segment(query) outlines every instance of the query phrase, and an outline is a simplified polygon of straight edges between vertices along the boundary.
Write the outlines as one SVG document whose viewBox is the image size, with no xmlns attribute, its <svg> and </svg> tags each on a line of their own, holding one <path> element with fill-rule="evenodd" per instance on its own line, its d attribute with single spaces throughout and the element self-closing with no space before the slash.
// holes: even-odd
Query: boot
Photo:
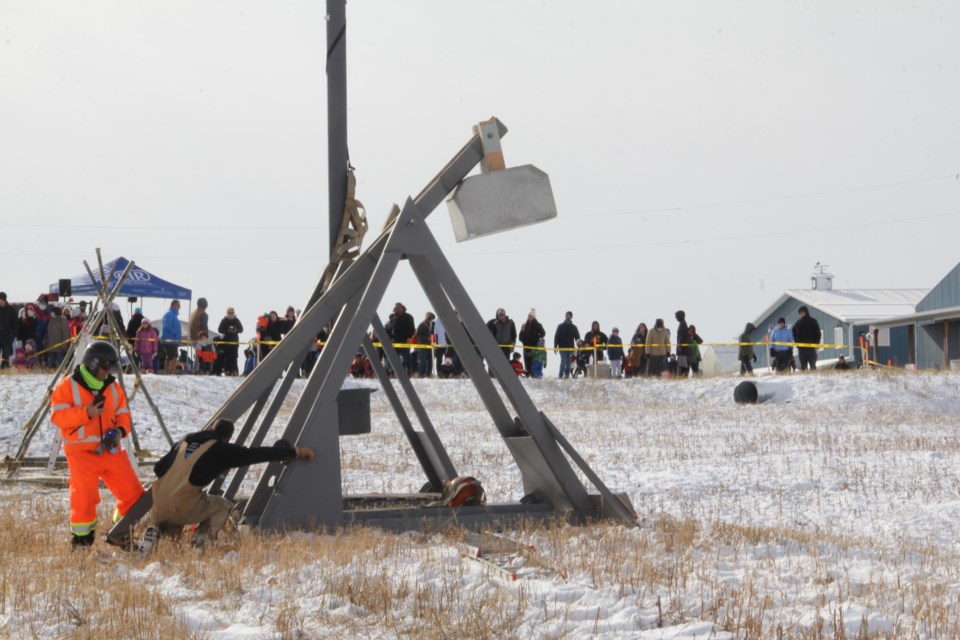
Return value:
<svg viewBox="0 0 960 640">
<path fill-rule="evenodd" d="M 95 531 L 92 530 L 88 535 L 82 535 L 72 534 L 71 545 L 72 550 L 87 548 L 91 547 L 93 545 L 95 538 Z"/>
<path fill-rule="evenodd" d="M 141 555 L 147 555 L 153 552 L 160 537 L 160 531 L 158 527 L 154 526 L 151 526 L 146 529 L 140 542 L 137 547 L 137 552 Z"/>
</svg>

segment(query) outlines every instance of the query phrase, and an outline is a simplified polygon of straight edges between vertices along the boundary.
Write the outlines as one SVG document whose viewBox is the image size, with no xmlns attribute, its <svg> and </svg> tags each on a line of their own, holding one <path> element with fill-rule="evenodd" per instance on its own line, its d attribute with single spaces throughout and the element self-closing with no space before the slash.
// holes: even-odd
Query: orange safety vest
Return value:
<svg viewBox="0 0 960 640">
<path fill-rule="evenodd" d="M 128 435 L 131 430 L 131 418 L 125 393 L 116 380 L 103 388 L 105 400 L 104 409 L 100 416 L 89 418 L 85 407 L 94 400 L 96 395 L 70 376 L 63 379 L 56 387 L 51 398 L 51 420 L 60 429 L 66 454 L 87 450 L 94 451 L 99 445 L 103 435 L 109 428 L 122 427 Z"/>
</svg>

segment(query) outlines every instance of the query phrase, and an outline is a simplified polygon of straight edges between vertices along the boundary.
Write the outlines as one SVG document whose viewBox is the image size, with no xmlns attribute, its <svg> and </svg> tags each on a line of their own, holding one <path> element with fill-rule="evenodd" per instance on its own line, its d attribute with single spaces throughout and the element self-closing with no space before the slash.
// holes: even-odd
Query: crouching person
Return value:
<svg viewBox="0 0 960 640">
<path fill-rule="evenodd" d="M 282 440 L 273 446 L 251 448 L 229 443 L 235 427 L 231 421 L 220 419 L 213 429 L 192 433 L 176 444 L 154 467 L 157 478 L 151 488 L 153 501 L 152 514 L 154 523 L 163 534 L 175 535 L 183 525 L 199 524 L 192 541 L 195 546 L 203 546 L 206 542 L 214 540 L 226 521 L 234 503 L 224 497 L 208 495 L 203 488 L 229 469 L 270 461 L 288 461 L 296 458 L 308 461 L 313 459 L 315 453 L 307 447 L 294 447 Z"/>
</svg>

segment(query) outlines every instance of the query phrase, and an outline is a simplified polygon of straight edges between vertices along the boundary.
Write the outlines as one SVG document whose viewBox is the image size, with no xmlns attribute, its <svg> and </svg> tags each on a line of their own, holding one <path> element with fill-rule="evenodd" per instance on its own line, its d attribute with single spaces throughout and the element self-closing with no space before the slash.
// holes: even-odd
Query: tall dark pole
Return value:
<svg viewBox="0 0 960 640">
<path fill-rule="evenodd" d="M 345 0 L 327 0 L 327 58 L 326 63 L 327 91 L 328 140 L 329 239 L 330 257 L 332 259 L 345 203 L 349 160 L 347 140 L 347 97 Z"/>
</svg>

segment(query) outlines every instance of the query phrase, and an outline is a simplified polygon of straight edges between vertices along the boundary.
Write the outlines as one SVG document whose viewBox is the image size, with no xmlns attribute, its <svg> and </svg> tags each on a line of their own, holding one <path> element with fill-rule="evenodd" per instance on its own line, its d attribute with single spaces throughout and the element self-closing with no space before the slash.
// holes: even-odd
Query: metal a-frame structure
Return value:
<svg viewBox="0 0 960 640">
<path fill-rule="evenodd" d="M 318 456 L 310 463 L 269 463 L 243 511 L 242 524 L 270 531 L 360 524 L 399 530 L 442 527 L 453 522 L 470 525 L 527 518 L 566 518 L 577 520 L 611 517 L 634 524 L 636 516 L 626 497 L 611 492 L 545 415 L 537 409 L 501 351 L 427 225 L 425 220 L 485 157 L 480 129 L 415 199 L 409 199 L 370 246 L 342 271 L 325 292 L 321 281 L 295 326 L 214 414 L 205 427 L 210 428 L 221 418 L 238 422 L 246 415 L 236 441 L 244 445 L 257 427 L 251 445 L 262 443 L 291 387 L 310 342 L 327 322 L 334 321 L 331 332 L 288 421 L 282 437 L 295 445 L 311 447 Z M 367 334 L 371 325 L 380 337 L 386 335 L 376 310 L 398 265 L 406 259 L 449 335 L 468 374 L 522 476 L 525 495 L 519 503 L 450 508 L 426 506 L 427 500 L 397 505 L 383 505 L 381 499 L 343 496 L 339 441 L 342 418 L 338 400 L 347 370 L 359 344 L 368 354 L 428 483 L 424 488 L 439 493 L 443 482 L 458 475 L 394 349 L 384 342 L 383 349 L 420 422 L 420 430 L 413 428 Z M 151 506 L 149 491 L 109 533 L 112 538 L 122 537 Z M 224 495 L 233 499 L 247 469 L 237 470 Z M 599 493 L 590 494 L 569 461 L 573 461 Z M 506 128 L 494 119 L 499 136 L 506 134 Z M 494 375 L 488 376 L 484 359 Z"/>
<path fill-rule="evenodd" d="M 134 394 L 127 394 L 130 403 L 138 390 L 142 391 L 148 404 L 155 415 L 168 443 L 173 443 L 159 410 L 143 382 L 139 368 L 125 338 L 125 331 L 117 322 L 110 307 L 135 264 L 132 260 L 119 275 L 113 287 L 109 289 L 109 283 L 113 278 L 114 273 L 107 274 L 104 269 L 100 249 L 96 248 L 101 278 L 96 279 L 86 259 L 83 263 L 91 280 L 97 287 L 97 299 L 77 338 L 72 341 L 64 358 L 54 375 L 35 412 L 23 427 L 25 432 L 10 465 L 12 474 L 23 461 L 33 438 L 41 426 L 47 424 L 46 418 L 50 410 L 50 399 L 57 384 L 65 377 L 70 375 L 82 355 L 79 351 L 85 342 L 84 337 L 89 337 L 95 329 L 105 325 L 108 329 L 106 339 L 113 344 L 118 353 L 125 352 L 135 379 Z M 61 442 L 60 432 L 55 432 L 47 463 L 47 470 L 52 472 L 58 459 Z M 141 455 L 141 449 L 135 428 L 132 424 L 130 436 L 134 445 L 133 450 L 128 448 L 134 468 L 139 469 L 135 455 Z M 122 371 L 117 374 L 117 380 L 126 393 Z"/>
</svg>

